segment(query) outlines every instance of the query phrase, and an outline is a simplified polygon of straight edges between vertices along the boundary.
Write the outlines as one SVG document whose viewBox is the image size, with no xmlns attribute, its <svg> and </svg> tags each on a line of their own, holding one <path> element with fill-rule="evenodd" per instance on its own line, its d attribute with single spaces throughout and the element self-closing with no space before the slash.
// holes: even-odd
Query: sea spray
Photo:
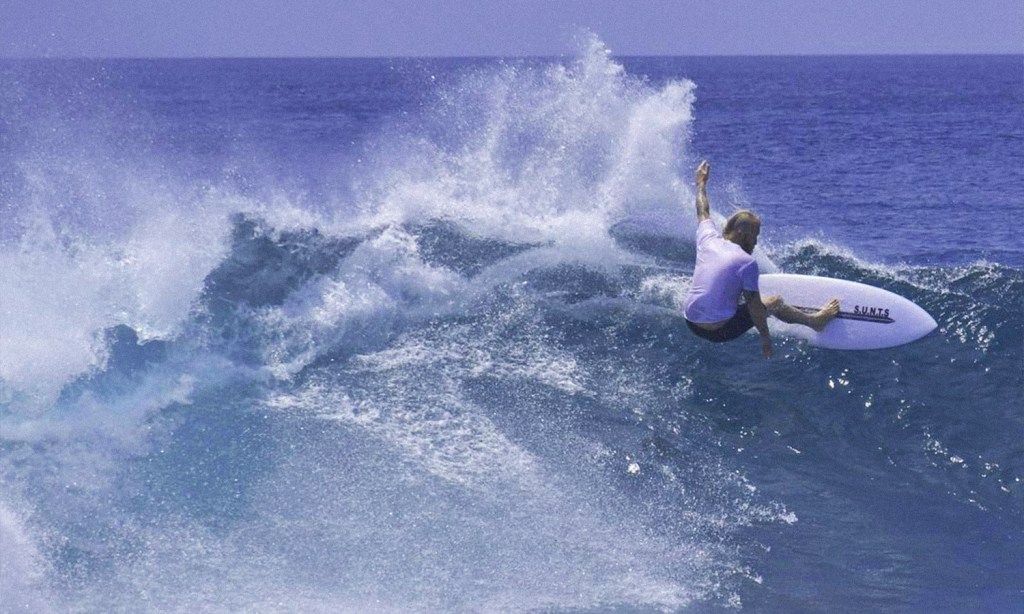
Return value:
<svg viewBox="0 0 1024 614">
<path fill-rule="evenodd" d="M 625 73 L 599 41 L 590 40 L 581 58 L 564 64 L 520 62 L 472 71 L 438 94 L 437 101 L 413 122 L 399 124 L 393 131 L 393 141 L 376 153 L 381 162 L 358 182 L 365 186 L 359 207 L 370 215 L 360 222 L 375 225 L 441 219 L 453 219 L 474 233 L 516 241 L 556 240 L 565 242 L 583 233 L 604 233 L 610 221 L 635 212 L 673 208 L 688 192 L 676 175 L 686 161 L 685 151 L 692 114 L 693 84 L 682 80 L 657 89 Z"/>
</svg>

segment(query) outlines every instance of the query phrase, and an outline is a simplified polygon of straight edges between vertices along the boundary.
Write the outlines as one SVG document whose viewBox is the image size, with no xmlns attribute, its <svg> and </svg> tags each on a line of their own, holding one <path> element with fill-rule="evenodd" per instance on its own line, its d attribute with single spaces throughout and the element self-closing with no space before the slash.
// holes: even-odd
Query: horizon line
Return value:
<svg viewBox="0 0 1024 614">
<path fill-rule="evenodd" d="M 519 54 L 499 55 L 493 54 L 469 55 L 295 55 L 74 55 L 0 55 L 0 60 L 303 60 L 316 59 L 351 60 L 498 60 L 506 59 L 531 60 L 574 59 L 578 54 L 562 53 L 558 54 Z M 991 51 L 944 51 L 940 52 L 853 52 L 831 53 L 733 53 L 677 54 L 654 53 L 650 54 L 611 54 L 612 58 L 622 59 L 665 58 L 780 58 L 865 57 L 960 57 L 977 56 L 1024 57 L 1024 51 L 1011 52 Z"/>
</svg>

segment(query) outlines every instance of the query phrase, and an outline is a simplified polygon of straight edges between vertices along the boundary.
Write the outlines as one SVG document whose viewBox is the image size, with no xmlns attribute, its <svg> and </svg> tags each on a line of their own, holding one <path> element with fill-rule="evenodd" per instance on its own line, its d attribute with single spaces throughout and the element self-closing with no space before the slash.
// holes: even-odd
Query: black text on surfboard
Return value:
<svg viewBox="0 0 1024 614">
<path fill-rule="evenodd" d="M 868 307 L 857 305 L 855 305 L 853 311 L 853 315 L 865 316 L 873 318 L 885 319 L 889 319 L 890 310 L 888 308 L 874 307 Z"/>
<path fill-rule="evenodd" d="M 896 321 L 890 317 L 890 312 L 889 308 L 869 307 L 855 305 L 853 311 L 846 311 L 840 310 L 836 317 L 838 319 L 842 319 L 853 320 L 883 324 L 890 324 Z M 816 313 L 819 309 L 811 307 L 797 306 L 795 307 L 806 313 Z"/>
</svg>

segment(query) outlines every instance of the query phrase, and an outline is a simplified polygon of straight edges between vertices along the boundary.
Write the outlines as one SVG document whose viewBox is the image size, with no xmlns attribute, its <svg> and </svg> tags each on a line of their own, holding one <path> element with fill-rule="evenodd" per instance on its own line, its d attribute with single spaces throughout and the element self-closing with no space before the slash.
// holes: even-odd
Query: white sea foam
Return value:
<svg viewBox="0 0 1024 614">
<path fill-rule="evenodd" d="M 47 601 L 46 590 L 46 577 L 48 566 L 29 530 L 22 515 L 15 512 L 0 499 L 0 563 L 0 610 L 11 613 L 40 614 L 58 611 Z"/>
<path fill-rule="evenodd" d="M 15 245 L 0 246 L 0 310 L 0 388 L 9 403 L 14 402 L 25 411 L 36 411 L 53 403 L 63 386 L 76 377 L 102 366 L 107 355 L 103 331 L 120 323 L 134 328 L 142 339 L 169 338 L 176 333 L 201 289 L 205 276 L 223 256 L 225 248 L 222 238 L 226 220 L 177 211 L 169 207 L 156 210 L 119 238 L 99 240 L 59 235 L 48 220 L 39 220 Z"/>
</svg>

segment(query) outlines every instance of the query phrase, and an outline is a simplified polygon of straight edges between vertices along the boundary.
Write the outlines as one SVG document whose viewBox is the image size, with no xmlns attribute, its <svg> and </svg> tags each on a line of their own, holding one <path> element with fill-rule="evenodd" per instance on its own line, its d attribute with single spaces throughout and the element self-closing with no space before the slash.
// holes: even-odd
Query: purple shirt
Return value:
<svg viewBox="0 0 1024 614">
<path fill-rule="evenodd" d="M 759 267 L 755 259 L 738 245 L 722 238 L 714 222 L 709 219 L 699 223 L 696 236 L 697 256 L 691 288 L 684 305 L 684 318 L 695 323 L 710 323 L 728 320 L 736 313 L 742 291 L 758 292 Z"/>
</svg>

